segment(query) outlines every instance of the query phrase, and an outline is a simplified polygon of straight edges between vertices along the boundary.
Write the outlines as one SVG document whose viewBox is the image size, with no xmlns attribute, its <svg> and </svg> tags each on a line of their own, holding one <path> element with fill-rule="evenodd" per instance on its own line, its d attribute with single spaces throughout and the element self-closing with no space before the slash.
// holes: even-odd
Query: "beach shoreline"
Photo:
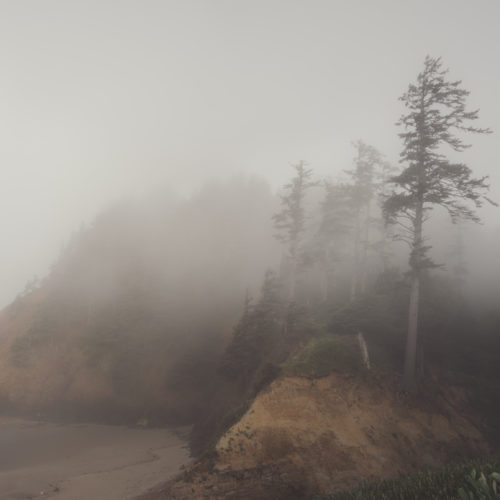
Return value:
<svg viewBox="0 0 500 500">
<path fill-rule="evenodd" d="M 186 438 L 189 427 L 159 428 L 155 429 L 83 423 L 64 424 L 1 416 L 0 421 L 0 498 L 4 500 L 46 498 L 57 500 L 81 500 L 91 498 L 95 500 L 121 500 L 132 499 L 156 485 L 169 479 L 179 472 L 180 468 L 191 461 Z"/>
</svg>

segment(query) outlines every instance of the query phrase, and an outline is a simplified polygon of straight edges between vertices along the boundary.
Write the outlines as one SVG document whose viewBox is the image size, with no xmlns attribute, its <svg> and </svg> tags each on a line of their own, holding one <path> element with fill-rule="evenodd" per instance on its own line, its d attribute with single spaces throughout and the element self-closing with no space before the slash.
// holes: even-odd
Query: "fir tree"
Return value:
<svg viewBox="0 0 500 500">
<path fill-rule="evenodd" d="M 293 167 L 297 175 L 288 183 L 284 187 L 285 192 L 281 197 L 282 210 L 273 216 L 274 226 L 277 231 L 276 238 L 281 242 L 286 245 L 290 271 L 289 274 L 289 283 L 288 298 L 290 302 L 296 301 L 296 286 L 300 247 L 306 228 L 306 214 L 304 205 L 304 201 L 307 190 L 312 187 L 319 184 L 312 180 L 312 170 L 307 168 L 305 161 L 301 161 Z"/>
<path fill-rule="evenodd" d="M 320 208 L 320 222 L 315 241 L 323 271 L 322 276 L 322 294 L 324 302 L 328 302 L 335 277 L 338 278 L 338 271 L 336 271 L 339 262 L 348 258 L 351 232 L 353 224 L 352 190 L 350 185 L 325 182 L 325 196 Z"/>
<path fill-rule="evenodd" d="M 384 204 L 385 215 L 389 221 L 399 224 L 402 229 L 399 238 L 410 245 L 411 292 L 410 297 L 408 332 L 402 389 L 413 393 L 416 389 L 416 359 L 421 272 L 434 265 L 428 255 L 429 247 L 424 239 L 423 227 L 433 206 L 439 205 L 445 208 L 454 220 L 459 218 L 479 221 L 474 209 L 486 199 L 484 194 L 488 187 L 486 178 L 473 178 L 471 169 L 467 165 L 448 159 L 443 153 L 443 147 L 447 146 L 456 152 L 463 152 L 468 147 L 455 132 L 489 133 L 488 129 L 475 128 L 471 123 L 478 118 L 478 111 L 467 111 L 465 102 L 469 92 L 461 87 L 461 81 L 448 81 L 446 77 L 447 71 L 442 69 L 441 59 L 426 56 L 423 71 L 418 75 L 416 84 L 410 84 L 407 92 L 400 98 L 407 110 L 398 123 L 404 130 L 400 135 L 404 144 L 400 160 L 405 166 L 400 174 L 392 178 L 395 188 Z"/>
<path fill-rule="evenodd" d="M 370 231 L 372 224 L 372 201 L 376 193 L 377 185 L 378 170 L 382 163 L 382 155 L 376 148 L 359 140 L 354 145 L 356 150 L 355 165 L 354 169 L 347 171 L 351 179 L 352 185 L 352 203 L 354 211 L 353 254 L 353 263 L 351 281 L 351 300 L 355 299 L 359 292 L 365 293 L 366 289 L 368 247 L 370 243 Z"/>
</svg>

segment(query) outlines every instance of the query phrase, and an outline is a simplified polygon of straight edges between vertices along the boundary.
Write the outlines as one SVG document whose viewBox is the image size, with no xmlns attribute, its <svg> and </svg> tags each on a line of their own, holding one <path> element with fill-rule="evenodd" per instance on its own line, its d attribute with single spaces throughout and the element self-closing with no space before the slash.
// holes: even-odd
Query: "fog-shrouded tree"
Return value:
<svg viewBox="0 0 500 500">
<path fill-rule="evenodd" d="M 457 134 L 461 132 L 490 133 L 488 129 L 476 128 L 472 124 L 478 117 L 478 110 L 470 111 L 466 109 L 466 99 L 470 92 L 461 87 L 461 81 L 448 81 L 441 59 L 426 56 L 423 70 L 400 98 L 406 108 L 398 123 L 404 130 L 399 134 L 403 142 L 403 149 L 400 155 L 400 161 L 404 166 L 400 174 L 391 179 L 395 189 L 384 201 L 384 212 L 387 220 L 398 225 L 401 230 L 398 237 L 409 244 L 410 250 L 409 262 L 411 275 L 411 284 L 407 341 L 402 386 L 403 391 L 412 392 L 416 391 L 416 368 L 420 283 L 423 270 L 435 266 L 428 254 L 429 247 L 424 237 L 423 228 L 432 207 L 438 205 L 447 210 L 453 220 L 464 219 L 479 221 L 475 209 L 485 200 L 490 201 L 485 196 L 488 186 L 486 177 L 474 178 L 471 170 L 466 164 L 454 161 L 444 154 L 446 147 L 459 154 L 469 147 Z"/>
<path fill-rule="evenodd" d="M 383 158 L 378 167 L 377 176 L 377 207 L 381 216 L 374 220 L 374 224 L 378 231 L 377 239 L 370 245 L 379 260 L 381 267 L 383 273 L 390 272 L 391 261 L 394 256 L 391 245 L 393 239 L 393 226 L 382 216 L 384 203 L 388 196 L 392 188 L 390 184 L 390 180 L 396 173 L 398 169 L 390 162 Z"/>
<path fill-rule="evenodd" d="M 232 341 L 227 348 L 222 358 L 221 365 L 221 373 L 229 378 L 242 383 L 244 386 L 248 386 L 259 367 L 265 362 L 267 356 L 272 356 L 275 352 L 281 329 L 281 323 L 283 303 L 280 294 L 280 285 L 276 274 L 269 270 L 265 274 L 259 300 L 254 304 L 246 297 L 243 315 L 235 326 Z"/>
<path fill-rule="evenodd" d="M 314 243 L 318 249 L 319 259 L 322 265 L 322 296 L 323 302 L 328 302 L 335 275 L 339 275 L 336 269 L 342 260 L 347 260 L 348 248 L 353 221 L 351 186 L 339 183 L 324 182 L 325 195 L 320 207 L 320 221 Z"/>
<path fill-rule="evenodd" d="M 351 300 L 355 299 L 358 294 L 366 292 L 368 250 L 370 245 L 370 232 L 374 222 L 372 210 L 372 203 L 379 188 L 381 174 L 384 163 L 382 154 L 374 147 L 360 140 L 353 144 L 357 154 L 354 160 L 354 168 L 345 172 L 350 176 L 352 205 L 354 213 L 353 244 L 353 263 L 351 279 Z"/>
<path fill-rule="evenodd" d="M 300 254 L 300 249 L 306 229 L 306 221 L 305 198 L 307 192 L 310 188 L 319 185 L 312 179 L 313 173 L 312 169 L 307 168 L 306 162 L 301 161 L 292 166 L 295 171 L 295 175 L 290 182 L 284 185 L 284 192 L 281 196 L 281 210 L 272 217 L 276 232 L 275 237 L 286 246 L 287 254 L 287 261 L 289 270 L 288 275 L 288 299 L 290 303 L 296 301 L 297 274 Z"/>
</svg>

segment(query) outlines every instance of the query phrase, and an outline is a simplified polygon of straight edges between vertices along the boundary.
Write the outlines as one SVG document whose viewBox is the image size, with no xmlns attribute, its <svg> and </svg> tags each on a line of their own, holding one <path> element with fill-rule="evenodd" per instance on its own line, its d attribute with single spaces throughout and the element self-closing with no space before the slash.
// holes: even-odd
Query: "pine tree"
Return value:
<svg viewBox="0 0 500 500">
<path fill-rule="evenodd" d="M 467 165 L 448 159 L 443 153 L 443 147 L 447 146 L 456 152 L 463 152 L 468 147 L 455 132 L 489 133 L 489 129 L 481 129 L 470 125 L 478 116 L 478 111 L 467 111 L 465 102 L 469 92 L 461 87 L 461 81 L 448 81 L 446 77 L 447 71 L 442 69 L 441 59 L 427 56 L 424 63 L 424 70 L 418 75 L 416 84 L 410 84 L 407 92 L 400 98 L 407 110 L 398 123 L 404 130 L 400 135 L 404 145 L 399 159 L 405 166 L 402 172 L 392 179 L 396 189 L 384 202 L 384 211 L 388 220 L 398 224 L 403 229 L 399 238 L 410 245 L 411 292 L 410 297 L 408 331 L 402 390 L 410 392 L 416 391 L 416 359 L 421 271 L 434 265 L 428 255 L 429 248 L 423 234 L 423 227 L 433 206 L 440 205 L 448 211 L 453 220 L 460 218 L 475 221 L 479 220 L 474 209 L 487 199 L 484 194 L 488 187 L 486 178 L 473 178 L 471 169 Z"/>
<path fill-rule="evenodd" d="M 321 204 L 320 221 L 318 231 L 315 237 L 315 242 L 322 267 L 322 297 L 324 302 L 329 302 L 330 294 L 335 278 L 339 278 L 337 268 L 341 267 L 337 264 L 346 259 L 350 251 L 350 235 L 354 224 L 352 200 L 352 189 L 350 185 L 325 182 L 325 197 Z"/>
<path fill-rule="evenodd" d="M 393 229 L 391 225 L 389 225 L 383 216 L 377 221 L 380 236 L 378 241 L 377 241 L 372 245 L 381 262 L 383 273 L 388 272 L 392 255 L 390 247 L 390 241 L 393 240 Z M 380 165 L 377 182 L 378 186 L 377 193 L 377 204 L 382 213 L 383 213 L 384 204 L 389 195 L 390 187 L 390 180 L 395 174 L 397 170 L 389 161 L 383 159 Z"/>
<path fill-rule="evenodd" d="M 257 370 L 278 341 L 281 330 L 281 323 L 284 312 L 283 304 L 280 295 L 280 284 L 275 273 L 271 271 L 266 271 L 259 299 L 256 304 L 252 304 L 249 298 L 245 298 L 243 314 L 234 330 L 233 339 L 226 350 L 221 363 L 221 372 L 229 378 L 240 380 L 244 385 L 248 385 Z"/>
<path fill-rule="evenodd" d="M 312 180 L 312 170 L 307 168 L 305 161 L 301 161 L 297 164 L 292 166 L 296 173 L 292 180 L 284 186 L 285 192 L 281 197 L 282 210 L 273 216 L 274 226 L 277 231 L 276 238 L 287 246 L 287 257 L 290 269 L 289 276 L 289 283 L 288 298 L 290 302 L 296 301 L 296 286 L 300 247 L 306 228 L 306 217 L 304 201 L 307 190 L 312 187 L 319 184 Z"/>
<path fill-rule="evenodd" d="M 351 300 L 355 299 L 358 294 L 366 291 L 367 267 L 368 250 L 370 243 L 370 232 L 372 225 L 372 202 L 376 193 L 378 179 L 383 162 L 381 153 L 374 147 L 359 140 L 353 144 L 356 150 L 355 165 L 354 169 L 347 171 L 351 179 L 352 204 L 354 212 L 353 249 L 353 265 L 351 279 Z"/>
</svg>

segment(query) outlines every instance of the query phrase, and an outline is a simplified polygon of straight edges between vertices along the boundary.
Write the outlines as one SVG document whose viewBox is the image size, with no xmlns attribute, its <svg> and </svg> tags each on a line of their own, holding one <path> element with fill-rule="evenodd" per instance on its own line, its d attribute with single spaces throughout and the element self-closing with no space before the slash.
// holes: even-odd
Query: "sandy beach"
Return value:
<svg viewBox="0 0 500 500">
<path fill-rule="evenodd" d="M 185 437 L 188 428 L 149 429 L 91 424 L 59 424 L 1 417 L 0 422 L 0 500 L 13 500 L 47 498 L 58 500 L 125 500 L 133 498 L 155 485 L 175 475 L 183 464 L 187 464 L 190 459 Z"/>
</svg>

